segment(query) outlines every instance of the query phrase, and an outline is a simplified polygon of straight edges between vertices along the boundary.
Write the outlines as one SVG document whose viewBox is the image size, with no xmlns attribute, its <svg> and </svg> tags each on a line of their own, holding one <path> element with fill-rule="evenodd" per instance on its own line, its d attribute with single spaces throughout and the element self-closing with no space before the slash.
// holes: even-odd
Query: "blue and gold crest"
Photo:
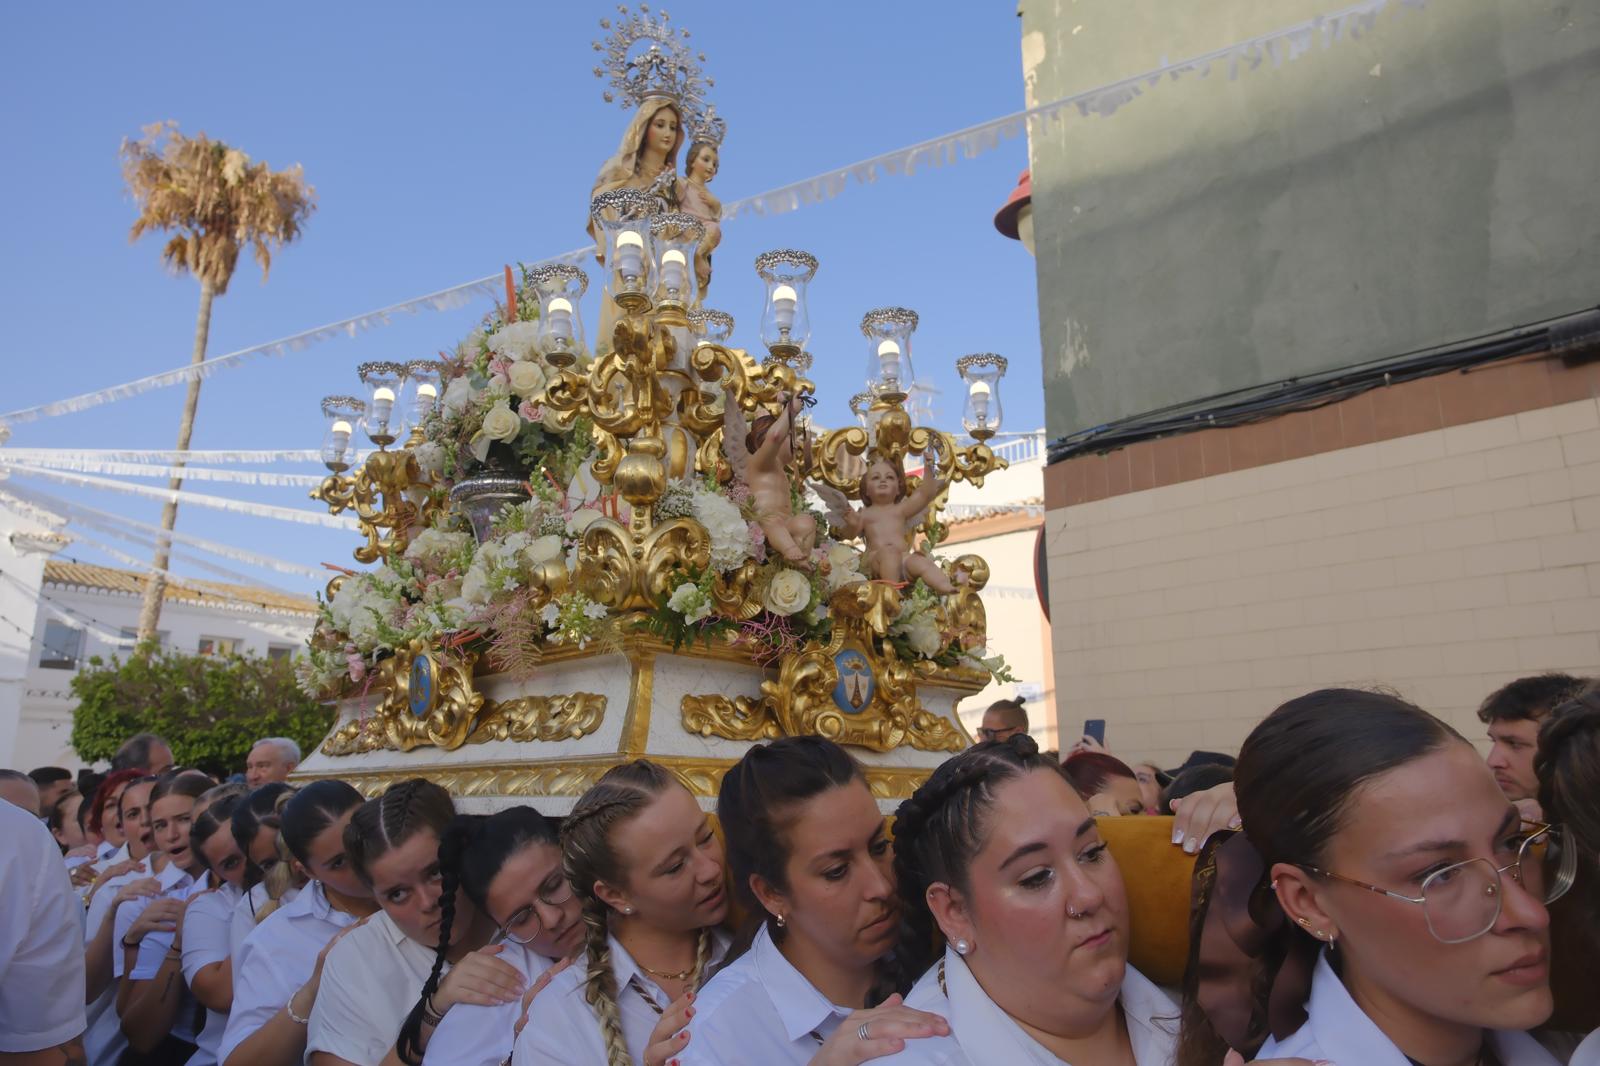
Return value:
<svg viewBox="0 0 1600 1066">
<path fill-rule="evenodd" d="M 413 715 L 419 719 L 425 718 L 432 712 L 436 691 L 434 662 L 431 656 L 426 654 L 419 654 L 414 657 L 411 664 L 408 687 L 409 707 Z"/>
<path fill-rule="evenodd" d="M 871 703 L 876 691 L 876 681 L 870 661 L 860 649 L 852 646 L 846 646 L 834 655 L 833 660 L 838 678 L 833 694 L 834 701 L 840 710 L 849 714 L 859 713 Z"/>
</svg>

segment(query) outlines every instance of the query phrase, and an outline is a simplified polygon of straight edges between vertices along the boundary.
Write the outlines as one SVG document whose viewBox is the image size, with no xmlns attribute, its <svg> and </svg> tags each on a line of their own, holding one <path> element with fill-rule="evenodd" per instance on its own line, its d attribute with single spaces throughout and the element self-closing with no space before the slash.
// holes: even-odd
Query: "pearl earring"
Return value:
<svg viewBox="0 0 1600 1066">
<path fill-rule="evenodd" d="M 779 914 L 775 916 L 775 922 L 778 928 L 782 929 L 786 927 L 786 919 L 784 915 Z"/>
<path fill-rule="evenodd" d="M 955 949 L 959 955 L 966 956 L 971 950 L 971 943 L 965 939 L 957 939 L 954 944 Z"/>
<path fill-rule="evenodd" d="M 631 916 L 634 912 L 634 908 L 630 905 L 625 905 L 622 909 L 622 913 L 625 915 L 629 915 Z"/>
</svg>

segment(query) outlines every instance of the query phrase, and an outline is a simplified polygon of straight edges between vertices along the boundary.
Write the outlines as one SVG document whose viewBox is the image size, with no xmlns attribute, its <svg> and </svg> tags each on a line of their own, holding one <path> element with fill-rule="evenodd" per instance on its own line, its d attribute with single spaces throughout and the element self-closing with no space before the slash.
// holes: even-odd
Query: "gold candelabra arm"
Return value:
<svg viewBox="0 0 1600 1066">
<path fill-rule="evenodd" d="M 367 541 L 351 553 L 358 562 L 373 563 L 404 551 L 415 529 L 427 522 L 440 507 L 440 501 L 428 490 L 432 485 L 422 475 L 411 450 L 380 451 L 369 456 L 360 468 L 350 475 L 331 474 L 309 497 L 325 502 L 333 515 L 349 509 L 356 513 L 359 531 Z M 420 502 L 413 499 L 414 489 L 424 489 Z"/>
</svg>

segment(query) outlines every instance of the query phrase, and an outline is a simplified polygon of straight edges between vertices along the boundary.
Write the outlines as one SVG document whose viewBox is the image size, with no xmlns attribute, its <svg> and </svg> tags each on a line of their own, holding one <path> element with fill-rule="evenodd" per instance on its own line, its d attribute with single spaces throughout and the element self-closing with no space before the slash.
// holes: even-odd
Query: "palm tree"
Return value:
<svg viewBox="0 0 1600 1066">
<path fill-rule="evenodd" d="M 281 247 L 296 239 L 315 205 L 313 188 L 305 184 L 300 165 L 274 172 L 265 163 L 252 163 L 246 153 L 200 134 L 189 138 L 177 132 L 175 121 L 146 126 L 139 141 L 124 140 L 121 149 L 123 175 L 141 211 L 129 234 L 132 241 L 151 231 L 173 232 L 161 255 L 174 273 L 194 275 L 202 284 L 191 365 L 204 361 L 213 299 L 226 292 L 243 246 L 250 245 L 266 281 L 273 246 Z M 136 638 L 142 643 L 156 634 L 170 559 L 170 537 L 160 536 L 154 560 L 155 571 L 146 586 Z M 190 379 L 176 443 L 180 453 L 189 447 L 201 384 L 198 373 Z M 164 503 L 161 530 L 169 533 L 175 526 L 177 506 L 175 498 Z M 168 487 L 176 492 L 182 485 L 182 477 L 172 477 Z"/>
</svg>

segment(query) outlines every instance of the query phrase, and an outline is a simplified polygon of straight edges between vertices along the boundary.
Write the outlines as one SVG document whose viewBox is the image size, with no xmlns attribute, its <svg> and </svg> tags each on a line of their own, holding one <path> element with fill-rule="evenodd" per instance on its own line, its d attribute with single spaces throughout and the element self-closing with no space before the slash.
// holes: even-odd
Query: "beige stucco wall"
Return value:
<svg viewBox="0 0 1600 1066">
<path fill-rule="evenodd" d="M 1176 765 L 1192 748 L 1234 751 L 1255 722 L 1283 700 L 1321 686 L 1386 684 L 1444 717 L 1473 739 L 1483 732 L 1473 713 L 1482 696 L 1511 678 L 1550 669 L 1600 674 L 1600 401 L 1586 400 L 1103 499 L 1046 513 L 1057 709 L 1062 719 L 1105 717 L 1112 750 Z"/>
<path fill-rule="evenodd" d="M 1041 697 L 1029 700 L 1030 734 L 1047 750 L 1058 746 L 1053 685 L 1047 656 L 1049 626 L 1038 603 L 1033 567 L 1037 531 L 1037 527 L 962 542 L 947 549 L 945 555 L 979 554 L 990 567 L 990 580 L 981 594 L 987 618 L 988 651 L 1003 656 L 1019 684 L 1037 686 Z M 983 711 L 992 701 L 1016 696 L 1018 683 L 992 683 L 978 694 L 962 700 L 957 710 L 970 732 L 979 726 Z"/>
</svg>

